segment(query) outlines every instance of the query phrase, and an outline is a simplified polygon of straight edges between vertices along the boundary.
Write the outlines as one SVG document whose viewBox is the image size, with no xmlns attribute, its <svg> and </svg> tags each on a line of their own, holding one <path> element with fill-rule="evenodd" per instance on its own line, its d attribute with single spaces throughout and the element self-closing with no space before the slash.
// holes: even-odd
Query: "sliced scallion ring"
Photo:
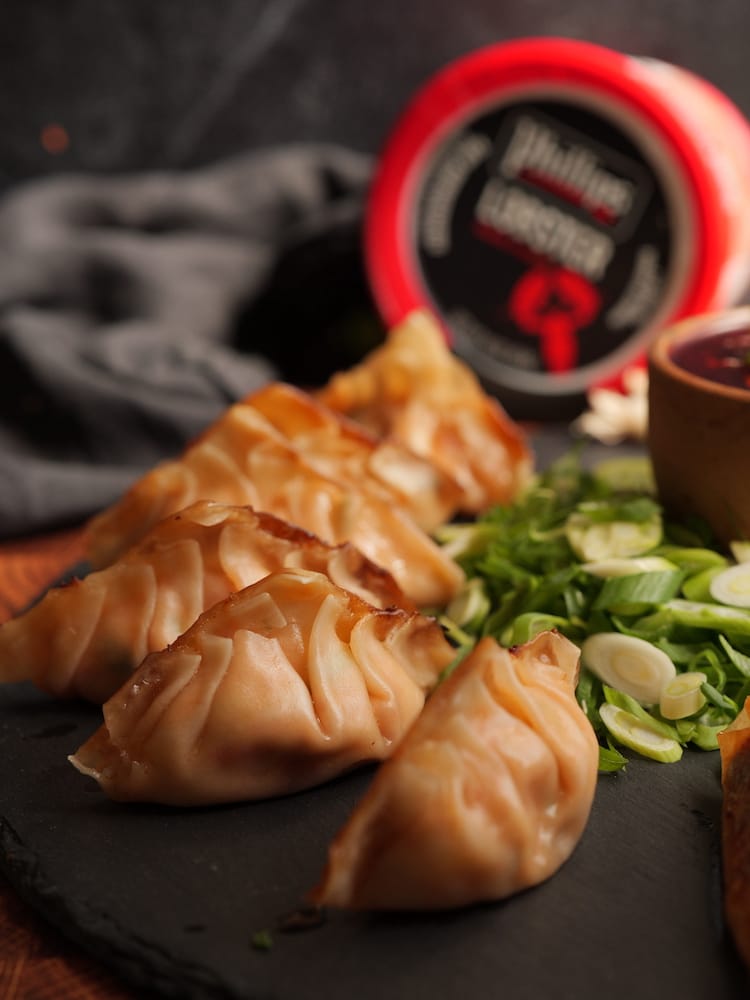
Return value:
<svg viewBox="0 0 750 1000">
<path fill-rule="evenodd" d="M 677 569 L 676 565 L 661 556 L 644 556 L 628 558 L 616 557 L 583 563 L 581 568 L 591 575 L 601 578 L 608 578 L 639 574 L 641 573 L 667 571 Z"/>
<path fill-rule="evenodd" d="M 483 581 L 480 577 L 473 577 L 465 582 L 446 608 L 445 614 L 459 626 L 465 628 L 479 627 L 489 613 L 491 606 Z"/>
<path fill-rule="evenodd" d="M 647 757 L 660 762 L 669 763 L 678 761 L 682 756 L 682 748 L 678 741 L 662 735 L 637 718 L 631 713 L 610 703 L 605 703 L 599 708 L 600 716 L 605 726 L 614 738 L 623 745 Z"/>
<path fill-rule="evenodd" d="M 663 688 L 659 703 L 660 714 L 665 718 L 672 720 L 683 719 L 694 714 L 706 704 L 706 698 L 701 689 L 702 684 L 706 683 L 707 675 L 699 671 L 690 671 L 678 675 Z"/>
<path fill-rule="evenodd" d="M 567 518 L 565 529 L 568 542 L 576 556 L 584 562 L 600 561 L 606 559 L 639 556 L 658 545 L 662 537 L 662 527 L 660 519 L 656 517 L 643 521 L 593 521 L 586 513 L 576 511 Z"/>
<path fill-rule="evenodd" d="M 728 568 L 714 576 L 710 583 L 710 593 L 714 600 L 725 605 L 744 608 L 750 608 L 750 562 L 742 562 Z"/>
<path fill-rule="evenodd" d="M 582 663 L 606 684 L 629 695 L 640 703 L 646 705 L 658 704 L 662 689 L 676 676 L 676 668 L 667 654 L 642 638 L 617 633 L 598 633 L 588 637 L 581 646 Z"/>
<path fill-rule="evenodd" d="M 729 547 L 732 554 L 737 563 L 750 562 L 750 541 L 744 540 L 737 540 L 729 543 Z"/>
</svg>

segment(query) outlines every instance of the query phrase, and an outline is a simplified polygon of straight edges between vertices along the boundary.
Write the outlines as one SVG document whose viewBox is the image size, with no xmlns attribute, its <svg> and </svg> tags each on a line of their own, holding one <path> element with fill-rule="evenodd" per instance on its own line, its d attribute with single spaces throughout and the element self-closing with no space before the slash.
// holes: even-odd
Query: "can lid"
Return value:
<svg viewBox="0 0 750 1000">
<path fill-rule="evenodd" d="M 489 164 L 498 173 L 498 148 L 491 129 L 503 129 L 507 140 L 509 113 L 517 126 L 531 101 L 542 122 L 557 99 L 565 105 L 562 130 L 571 157 L 577 133 L 586 133 L 586 113 L 604 129 L 632 140 L 637 156 L 624 156 L 621 148 L 609 154 L 624 185 L 636 183 L 634 172 L 653 172 L 663 189 L 663 229 L 673 228 L 670 253 L 681 255 L 679 273 L 647 318 L 646 327 L 656 316 L 660 324 L 713 307 L 731 239 L 729 219 L 720 185 L 680 107 L 649 79 L 648 63 L 587 42 L 545 36 L 491 45 L 449 64 L 428 81 L 410 101 L 385 144 L 371 188 L 365 222 L 365 255 L 370 285 L 385 322 L 394 326 L 412 308 L 434 309 L 456 349 L 493 382 L 534 395 L 579 393 L 589 385 L 610 380 L 615 370 L 644 349 L 642 329 L 622 337 L 609 358 L 599 357 L 549 365 L 535 379 L 531 362 L 522 361 L 518 373 L 497 348 L 485 350 L 490 339 L 483 333 L 484 343 L 458 335 L 440 288 L 420 240 L 421 213 L 425 205 L 425 189 L 435 180 L 436 164 L 459 136 L 489 121 L 482 169 L 486 178 Z M 552 281 L 556 293 L 574 298 L 583 322 L 597 282 L 593 271 L 581 282 L 561 249 Z M 528 314 L 551 272 L 535 268 L 519 294 L 517 275 L 497 289 L 507 305 L 513 291 Z M 548 200 L 546 224 L 562 198 L 571 212 L 570 230 L 583 219 L 579 192 L 574 206 L 568 192 L 552 188 L 547 177 L 542 198 Z M 601 205 L 591 215 L 591 231 L 621 228 L 626 240 L 628 221 L 612 217 L 602 224 Z M 481 239 L 508 243 L 508 232 L 488 234 L 494 217 L 489 214 L 490 224 Z M 526 247 L 527 264 L 544 258 L 547 251 Z M 601 146 L 598 135 L 590 134 L 589 160 Z M 529 173 L 516 182 L 530 198 Z M 445 194 L 455 163 L 440 179 Z M 447 250 L 440 264 L 443 275 L 452 264 Z M 477 212 L 470 218 L 476 236 Z M 472 157 L 468 145 L 460 153 Z M 517 244 L 510 255 L 520 256 Z M 601 191 L 607 180 L 602 170 Z"/>
</svg>

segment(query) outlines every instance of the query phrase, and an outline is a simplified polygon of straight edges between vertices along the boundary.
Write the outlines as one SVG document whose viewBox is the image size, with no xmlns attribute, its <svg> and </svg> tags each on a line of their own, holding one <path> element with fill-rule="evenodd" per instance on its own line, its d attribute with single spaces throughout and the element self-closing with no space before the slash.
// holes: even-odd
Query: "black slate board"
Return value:
<svg viewBox="0 0 750 1000">
<path fill-rule="evenodd" d="M 650 1000 L 674 995 L 682 1000 L 737 1000 L 748 996 L 750 981 L 734 951 L 722 918 L 720 875 L 720 773 L 718 754 L 690 753 L 672 766 L 633 759 L 624 773 L 600 777 L 590 822 L 572 858 L 546 883 L 506 901 L 450 913 L 388 916 L 329 914 L 322 925 L 293 933 L 277 929 L 285 916 L 297 910 L 322 871 L 330 841 L 372 778 L 371 768 L 311 791 L 270 802 L 191 810 L 116 805 L 104 799 L 97 785 L 74 770 L 67 759 L 99 724 L 100 710 L 83 704 L 55 702 L 23 683 L 0 688 L 0 865 L 23 896 L 69 936 L 139 988 L 167 996 L 197 998 L 375 1000 L 387 996 L 424 1000 L 501 996 L 507 1000 L 579 1000 L 597 995 L 612 1000 Z M 252 946 L 253 935 L 261 929 L 272 931 L 273 946 L 265 952 Z M 538 441 L 540 461 L 558 450 L 559 441 Z"/>
<path fill-rule="evenodd" d="M 673 766 L 633 760 L 623 774 L 600 777 L 591 821 L 573 857 L 551 881 L 505 902 L 448 914 L 384 917 L 333 914 L 321 926 L 291 934 L 277 931 L 278 920 L 296 909 L 321 872 L 329 841 L 370 780 L 370 770 L 306 793 L 275 801 L 231 807 L 179 811 L 165 808 L 120 806 L 104 800 L 96 784 L 77 773 L 66 759 L 99 723 L 96 709 L 56 703 L 23 684 L 0 690 L 0 861 L 18 890 L 61 929 L 133 983 L 171 996 L 251 998 L 378 998 L 388 995 L 415 999 L 509 996 L 516 1000 L 574 1000 L 599 994 L 613 1000 L 678 996 L 683 1000 L 733 1000 L 748 996 L 749 983 L 733 951 L 722 920 L 719 869 L 720 784 L 718 754 L 690 754 Z M 251 947 L 252 934 L 263 928 L 273 931 L 273 946 L 266 953 Z"/>
</svg>

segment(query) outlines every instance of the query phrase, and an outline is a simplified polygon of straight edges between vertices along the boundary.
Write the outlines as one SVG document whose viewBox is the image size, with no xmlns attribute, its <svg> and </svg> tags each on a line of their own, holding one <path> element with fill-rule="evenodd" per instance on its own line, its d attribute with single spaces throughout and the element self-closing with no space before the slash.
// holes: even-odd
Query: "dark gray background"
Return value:
<svg viewBox="0 0 750 1000">
<path fill-rule="evenodd" d="M 333 140 L 366 152 L 376 152 L 408 96 L 442 64 L 479 46 L 524 35 L 554 34 L 591 40 L 635 54 L 655 56 L 690 68 L 713 82 L 750 114 L 750 78 L 747 55 L 750 38 L 750 2 L 743 0 L 335 0 L 0 0 L 0 189 L 19 179 L 54 171 L 78 169 L 107 172 L 158 167 L 189 167 L 247 149 L 288 141 Z M 49 122 L 62 123 L 71 137 L 68 151 L 54 156 L 43 150 L 39 132 Z"/>
</svg>

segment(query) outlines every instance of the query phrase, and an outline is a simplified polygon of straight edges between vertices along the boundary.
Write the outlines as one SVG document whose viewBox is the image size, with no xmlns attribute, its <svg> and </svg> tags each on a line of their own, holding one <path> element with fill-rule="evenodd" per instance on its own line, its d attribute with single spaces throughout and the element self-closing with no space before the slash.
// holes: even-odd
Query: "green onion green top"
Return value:
<svg viewBox="0 0 750 1000">
<path fill-rule="evenodd" d="M 577 453 L 569 453 L 540 475 L 524 495 L 511 506 L 494 508 L 472 523 L 447 525 L 437 533 L 438 540 L 467 572 L 467 591 L 451 603 L 440 620 L 458 647 L 457 663 L 481 636 L 491 635 L 506 647 L 523 643 L 544 629 L 555 628 L 581 647 L 590 636 L 609 633 L 639 641 L 598 644 L 595 656 L 583 657 L 577 695 L 599 738 L 601 771 L 619 770 L 627 763 L 626 749 L 659 761 L 676 761 L 688 745 L 705 750 L 717 749 L 716 734 L 731 722 L 750 693 L 750 611 L 741 600 L 727 604 L 740 585 L 720 587 L 724 580 L 740 580 L 741 572 L 725 573 L 736 561 L 717 547 L 705 525 L 700 522 L 669 523 L 655 497 L 647 459 L 605 463 L 591 471 L 583 468 Z M 703 674 L 698 695 L 692 697 L 693 713 L 676 719 L 661 715 L 659 691 L 674 679 L 662 668 L 643 685 L 642 678 L 659 661 L 647 651 L 646 643 L 670 659 L 677 673 Z M 632 692 L 648 692 L 637 701 Z"/>
</svg>

